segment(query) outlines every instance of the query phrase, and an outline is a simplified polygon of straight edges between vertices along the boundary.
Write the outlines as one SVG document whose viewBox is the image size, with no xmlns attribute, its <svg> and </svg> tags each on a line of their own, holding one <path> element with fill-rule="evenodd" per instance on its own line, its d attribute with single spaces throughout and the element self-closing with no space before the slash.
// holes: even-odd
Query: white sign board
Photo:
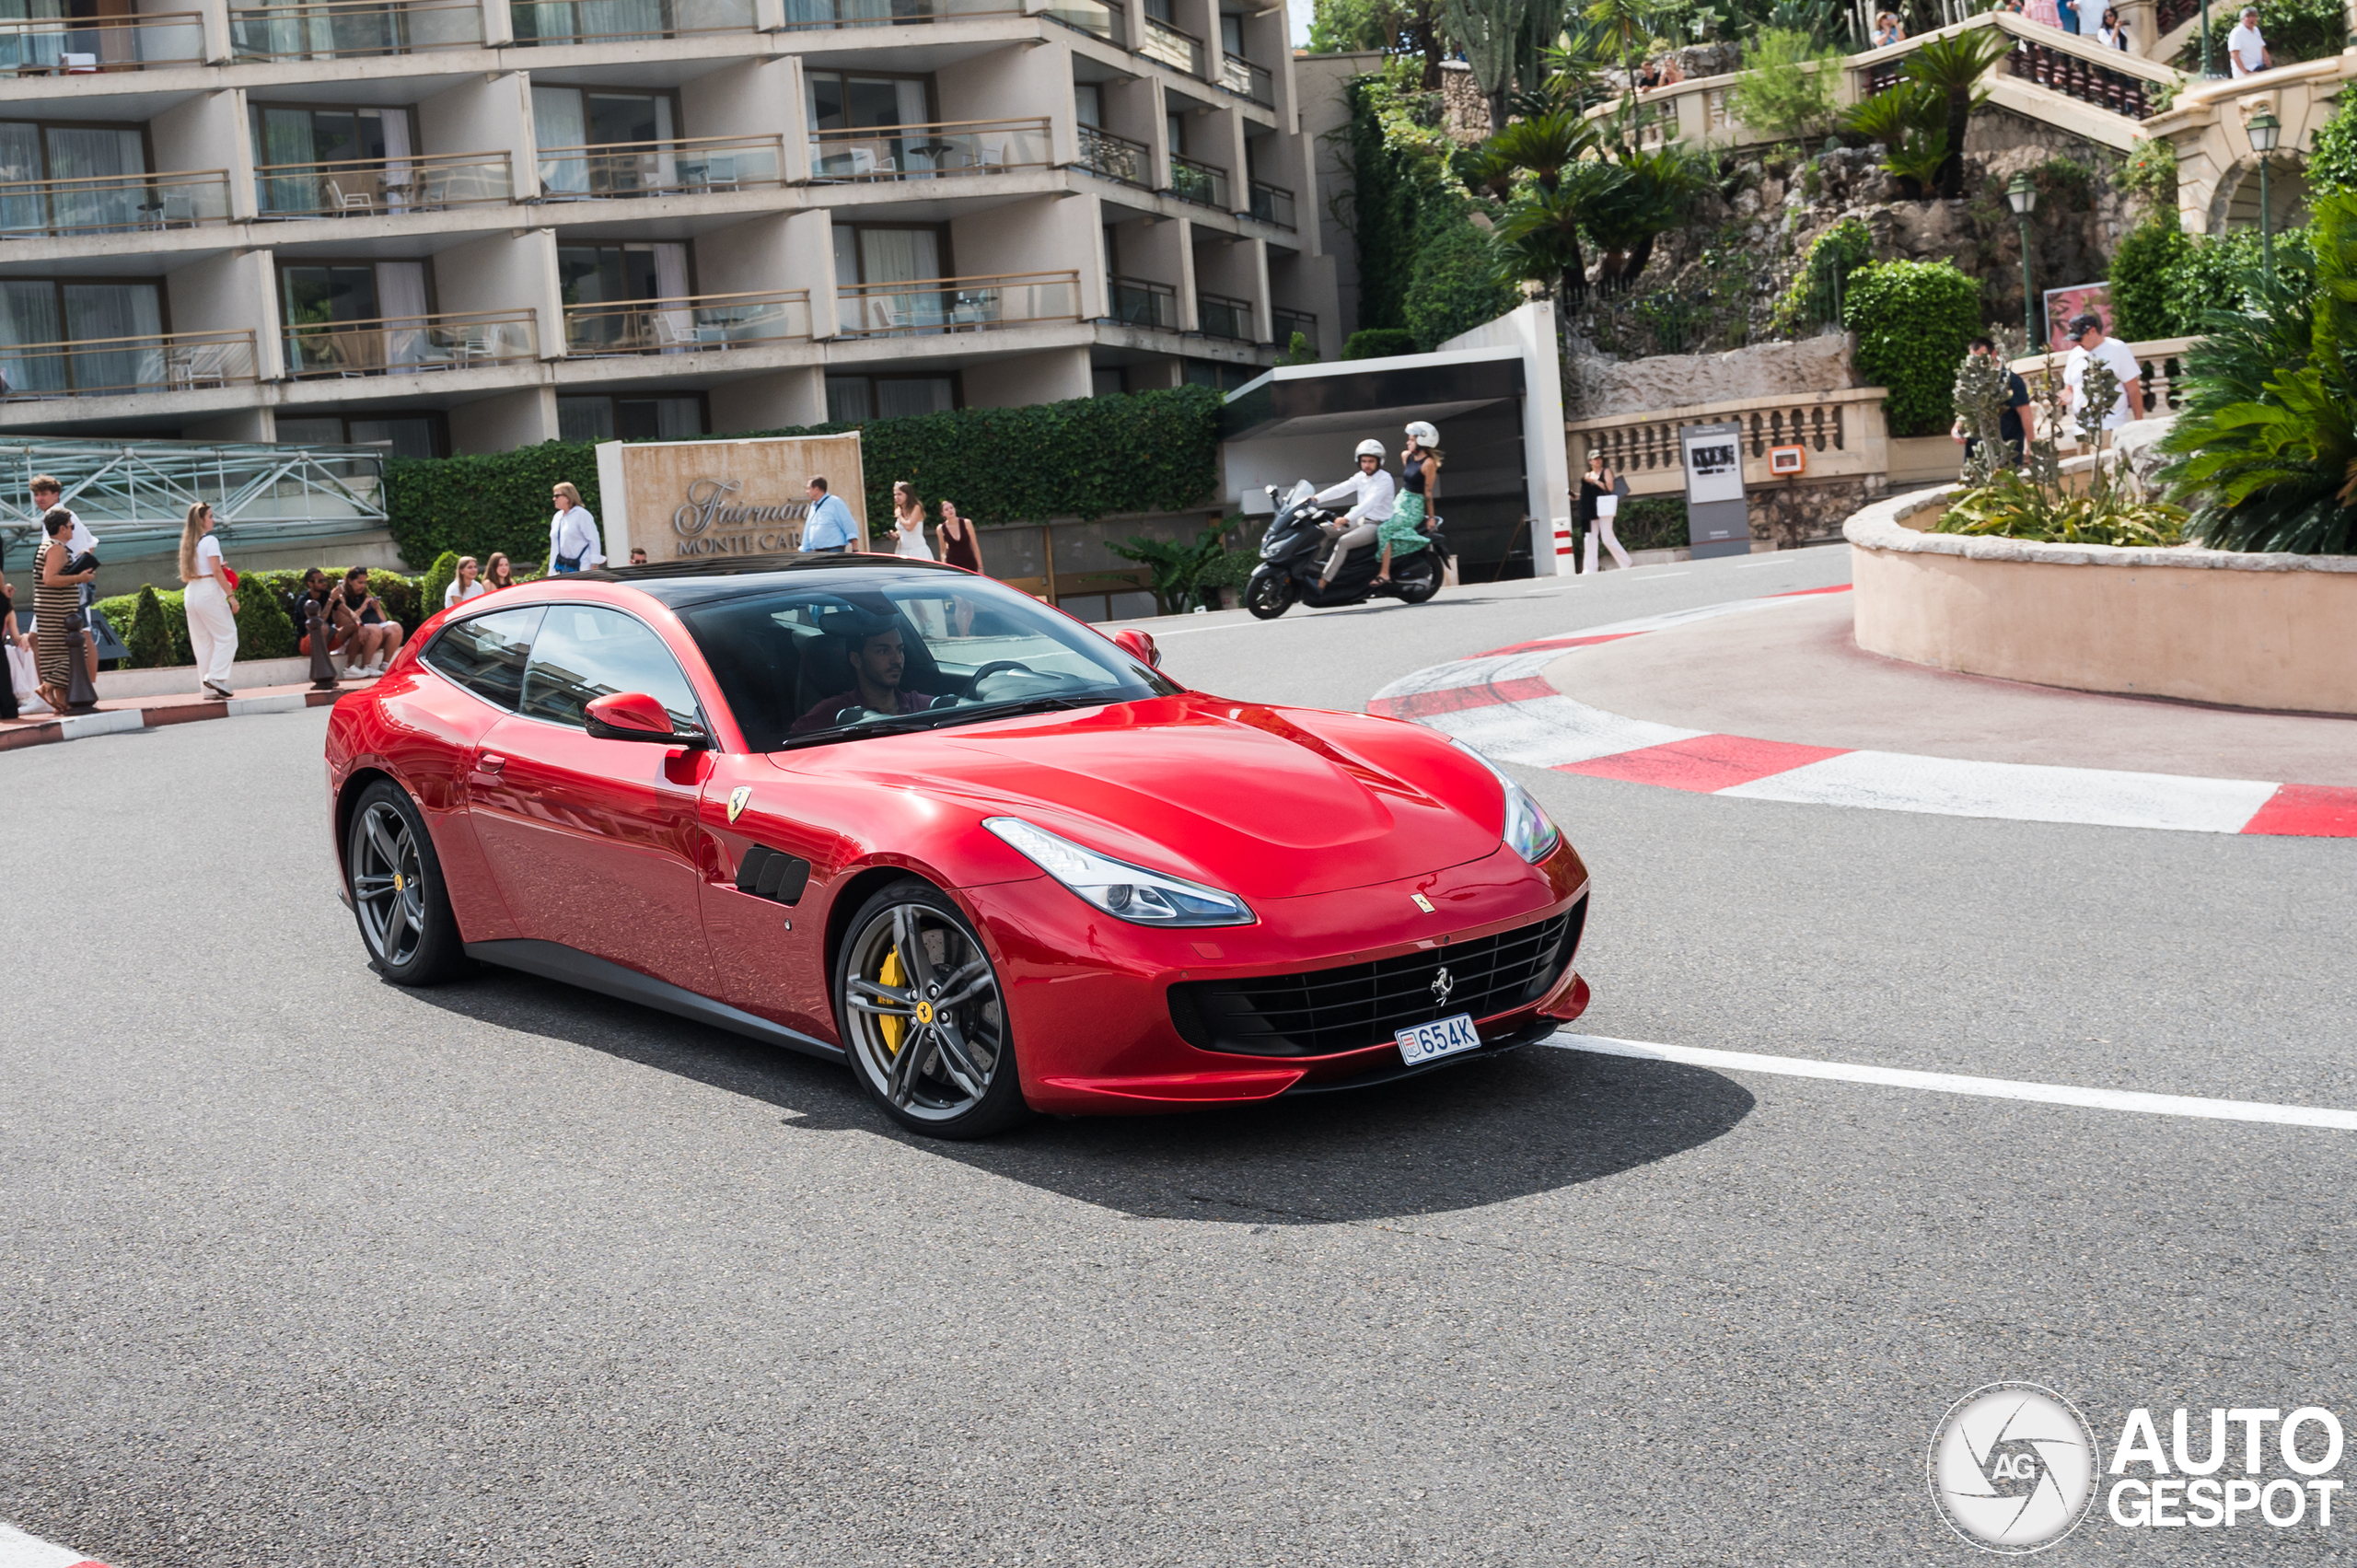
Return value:
<svg viewBox="0 0 2357 1568">
<path fill-rule="evenodd" d="M 1743 501 L 1745 497 L 1739 431 L 1696 428 L 1682 433 L 1689 504 Z"/>
</svg>

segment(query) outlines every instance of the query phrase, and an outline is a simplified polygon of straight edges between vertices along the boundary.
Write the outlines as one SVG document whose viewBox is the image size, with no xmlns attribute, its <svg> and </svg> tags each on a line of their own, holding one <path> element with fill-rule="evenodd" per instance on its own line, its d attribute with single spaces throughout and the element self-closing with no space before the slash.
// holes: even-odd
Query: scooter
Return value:
<svg viewBox="0 0 2357 1568">
<path fill-rule="evenodd" d="M 1243 591 L 1245 607 L 1259 620 L 1275 619 L 1297 602 L 1317 609 L 1357 604 L 1377 597 L 1394 597 L 1411 605 L 1427 602 L 1439 589 L 1448 545 L 1436 522 L 1427 548 L 1394 562 L 1389 584 L 1375 583 L 1382 549 L 1376 540 L 1353 550 L 1329 583 L 1320 584 L 1319 547 L 1329 539 L 1319 527 L 1334 515 L 1313 505 L 1314 487 L 1303 480 L 1289 494 L 1269 485 L 1266 490 L 1278 510 L 1261 542 L 1261 560 Z"/>
</svg>

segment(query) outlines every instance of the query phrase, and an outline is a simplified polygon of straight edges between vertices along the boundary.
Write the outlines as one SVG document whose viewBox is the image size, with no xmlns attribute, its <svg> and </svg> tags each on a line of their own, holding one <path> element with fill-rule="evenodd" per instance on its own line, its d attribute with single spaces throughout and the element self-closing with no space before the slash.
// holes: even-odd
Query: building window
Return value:
<svg viewBox="0 0 2357 1568">
<path fill-rule="evenodd" d="M 1103 115 L 1102 96 L 1099 85 L 1095 83 L 1074 83 L 1075 117 L 1079 124 L 1102 129 L 1105 124 Z"/>
<path fill-rule="evenodd" d="M 1265 367 L 1252 365 L 1240 365 L 1189 359 L 1183 362 L 1185 384 L 1233 391 L 1266 373 Z"/>
<path fill-rule="evenodd" d="M 167 382 L 161 287 L 154 281 L 91 283 L 44 279 L 0 280 L 0 380 L 10 394 L 162 388 Z M 30 346 L 69 343 L 75 345 L 70 352 L 53 346 L 27 352 Z"/>
<path fill-rule="evenodd" d="M 543 192 L 552 195 L 604 195 L 673 189 L 680 182 L 671 149 L 679 117 L 672 95 L 598 91 L 535 85 L 532 93 L 536 146 L 540 150 L 540 173 Z M 639 152 L 599 153 L 585 149 L 640 145 Z M 556 149 L 573 156 L 549 157 Z"/>
<path fill-rule="evenodd" d="M 302 264 L 285 263 L 280 267 L 283 316 L 289 329 L 343 321 L 414 320 L 433 314 L 428 270 L 423 261 L 324 261 Z"/>
<path fill-rule="evenodd" d="M 924 77 L 886 76 L 813 71 L 806 73 L 806 88 L 809 130 L 826 132 L 930 123 L 930 80 Z"/>
<path fill-rule="evenodd" d="M 408 110 L 257 105 L 252 107 L 252 132 L 261 209 L 265 215 L 375 210 L 379 202 L 390 206 L 399 192 L 386 181 L 388 173 L 404 173 L 415 143 Z M 377 165 L 373 168 L 318 168 L 340 164 Z"/>
<path fill-rule="evenodd" d="M 1126 390 L 1123 371 L 1119 367 L 1097 367 L 1092 369 L 1092 396 L 1098 398 L 1120 395 Z"/>
<path fill-rule="evenodd" d="M 297 446 L 355 444 L 382 447 L 389 456 L 426 459 L 447 455 L 447 439 L 441 413 L 424 414 L 279 417 L 275 422 L 277 444 Z"/>
<path fill-rule="evenodd" d="M 704 401 L 701 395 L 673 396 L 566 396 L 557 399 L 561 438 L 567 442 L 691 438 L 707 434 Z"/>
<path fill-rule="evenodd" d="M 826 380 L 828 420 L 831 423 L 863 423 L 875 418 L 890 418 L 946 412 L 957 407 L 957 389 L 955 376 L 927 377 L 853 377 L 829 376 Z"/>
<path fill-rule="evenodd" d="M 127 180 L 121 189 L 99 183 L 45 193 L 22 187 L 30 182 L 143 176 L 148 171 L 145 134 L 136 127 L 0 122 L 0 180 L 17 187 L 0 197 L 0 232 L 30 233 L 134 228 L 142 220 L 144 204 L 153 200 L 145 189 Z"/>
</svg>

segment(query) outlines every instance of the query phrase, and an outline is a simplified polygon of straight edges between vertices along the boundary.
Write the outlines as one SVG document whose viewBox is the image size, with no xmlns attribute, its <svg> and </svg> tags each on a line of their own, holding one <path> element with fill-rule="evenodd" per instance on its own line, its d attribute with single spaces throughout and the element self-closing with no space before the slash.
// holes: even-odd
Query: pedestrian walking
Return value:
<svg viewBox="0 0 2357 1568">
<path fill-rule="evenodd" d="M 0 654 L 0 663 L 6 663 L 0 678 L 0 720 L 13 720 L 20 717 L 19 694 L 37 692 L 38 683 L 30 637 L 21 628 L 16 613 L 15 589 L 0 568 L 0 646 L 5 646 L 5 654 Z"/>
<path fill-rule="evenodd" d="M 799 547 L 806 552 L 840 553 L 854 552 L 860 531 L 846 505 L 830 492 L 827 479 L 816 475 L 807 481 L 808 511 Z"/>
<path fill-rule="evenodd" d="M 2144 416 L 2140 363 L 2126 344 L 2107 335 L 2100 317 L 2089 312 L 2073 317 L 2069 329 L 2074 346 L 2065 359 L 2063 377 L 2082 438 L 2100 439 L 2090 424 L 2084 383 L 2090 364 L 2098 360 L 2111 369 L 2121 388 L 2112 408 L 2102 415 L 2097 430 L 2109 430 Z"/>
<path fill-rule="evenodd" d="M 902 558 L 932 560 L 935 557 L 924 533 L 926 518 L 925 508 L 908 482 L 896 482 L 893 488 L 895 528 L 894 554 Z"/>
<path fill-rule="evenodd" d="M 73 510 L 63 506 L 63 489 L 58 480 L 45 473 L 36 475 L 28 484 L 37 511 L 44 517 L 60 509 L 72 521 L 66 541 L 71 558 L 90 556 L 94 566 L 99 540 Z M 87 614 L 95 605 L 97 596 L 89 579 L 95 576 L 95 569 L 83 581 L 77 594 L 77 607 L 86 612 L 86 622 L 94 633 L 86 646 L 87 668 L 94 685 L 99 672 L 99 637 L 96 625 Z"/>
<path fill-rule="evenodd" d="M 582 504 L 578 491 L 570 482 L 559 482 L 552 487 L 552 497 L 555 511 L 551 522 L 549 563 L 551 574 L 572 574 L 604 563 L 605 559 L 595 517 Z"/>
<path fill-rule="evenodd" d="M 516 581 L 508 556 L 504 552 L 495 552 L 489 558 L 485 567 L 484 580 L 487 591 L 496 591 L 516 586 Z"/>
<path fill-rule="evenodd" d="M 2256 74 L 2272 66 L 2271 55 L 2259 27 L 2259 12 L 2256 6 L 2247 6 L 2241 11 L 2236 27 L 2228 34 L 2227 44 L 2232 76 L 2238 77 Z"/>
<path fill-rule="evenodd" d="M 1631 559 L 1616 537 L 1615 525 L 1624 481 L 1610 469 L 1602 452 L 1590 451 L 1581 482 L 1580 516 L 1587 533 L 1585 570 L 1591 574 L 1598 570 L 1598 546 L 1608 547 L 1617 564 L 1624 570 L 1631 566 Z"/>
<path fill-rule="evenodd" d="M 179 551 L 179 568 L 191 643 L 203 694 L 224 701 L 235 695 L 229 681 L 238 639 L 236 617 L 240 604 L 217 539 L 213 534 L 215 520 L 211 506 L 200 501 L 188 507 Z"/>
<path fill-rule="evenodd" d="M 458 561 L 454 579 L 446 588 L 444 606 L 446 610 L 481 596 L 489 591 L 488 586 L 480 579 L 478 563 L 473 556 L 464 556 Z"/>
<path fill-rule="evenodd" d="M 76 573 L 67 568 L 76 559 L 69 542 L 74 522 L 70 513 L 57 508 L 43 517 L 45 538 L 36 554 L 35 568 L 36 657 L 41 699 L 57 714 L 66 712 L 73 654 L 72 623 L 81 606 L 80 587 L 96 575 L 96 566 Z"/>
</svg>

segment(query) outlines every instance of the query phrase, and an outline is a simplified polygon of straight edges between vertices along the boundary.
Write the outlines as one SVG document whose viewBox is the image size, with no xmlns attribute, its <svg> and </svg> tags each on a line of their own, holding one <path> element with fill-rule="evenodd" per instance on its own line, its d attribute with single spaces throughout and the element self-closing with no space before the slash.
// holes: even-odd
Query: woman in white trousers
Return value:
<svg viewBox="0 0 2357 1568">
<path fill-rule="evenodd" d="M 226 700 L 234 694 L 228 683 L 238 641 L 235 617 L 238 609 L 238 598 L 229 587 L 219 541 L 211 535 L 215 523 L 211 506 L 200 502 L 188 508 L 180 550 L 179 564 L 192 650 L 205 695 Z"/>
<path fill-rule="evenodd" d="M 1600 452 L 1590 452 L 1587 458 L 1587 470 L 1581 479 L 1581 513 L 1587 530 L 1585 568 L 1591 575 L 1598 570 L 1598 542 L 1608 548 L 1620 567 L 1626 570 L 1631 564 L 1631 557 L 1619 541 L 1614 530 L 1620 499 L 1617 491 L 1617 477 Z"/>
</svg>

